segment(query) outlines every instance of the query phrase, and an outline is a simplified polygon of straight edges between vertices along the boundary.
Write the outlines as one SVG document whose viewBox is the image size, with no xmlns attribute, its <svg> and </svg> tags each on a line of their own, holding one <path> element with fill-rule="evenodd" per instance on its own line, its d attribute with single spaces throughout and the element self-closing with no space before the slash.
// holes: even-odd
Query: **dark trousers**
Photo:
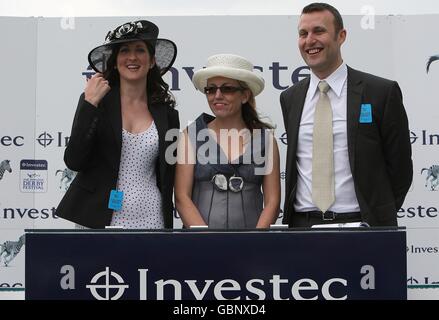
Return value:
<svg viewBox="0 0 439 320">
<path fill-rule="evenodd" d="M 333 224 L 355 222 L 361 222 L 362 220 L 360 212 L 350 213 L 340 213 L 338 214 L 333 212 L 325 213 L 325 215 L 318 211 L 313 211 L 311 212 L 297 212 L 291 215 L 289 227 L 298 228 L 305 228 L 310 227 L 314 225 L 321 224 Z"/>
</svg>

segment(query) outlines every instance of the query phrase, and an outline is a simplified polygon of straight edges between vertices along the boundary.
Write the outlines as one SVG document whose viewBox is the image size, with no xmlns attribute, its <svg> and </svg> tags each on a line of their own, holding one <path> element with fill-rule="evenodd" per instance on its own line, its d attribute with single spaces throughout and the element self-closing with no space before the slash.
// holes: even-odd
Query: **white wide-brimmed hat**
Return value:
<svg viewBox="0 0 439 320">
<path fill-rule="evenodd" d="M 204 92 L 204 89 L 207 85 L 207 80 L 214 77 L 220 76 L 245 82 L 256 97 L 264 88 L 264 79 L 258 75 L 253 70 L 253 64 L 245 58 L 234 54 L 217 54 L 208 58 L 206 67 L 195 72 L 193 76 L 192 81 L 197 90 Z"/>
</svg>

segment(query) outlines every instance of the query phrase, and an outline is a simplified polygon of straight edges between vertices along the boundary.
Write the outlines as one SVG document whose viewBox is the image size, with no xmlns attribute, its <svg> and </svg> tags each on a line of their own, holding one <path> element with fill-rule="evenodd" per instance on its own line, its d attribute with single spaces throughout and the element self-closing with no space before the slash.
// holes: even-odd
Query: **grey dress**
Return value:
<svg viewBox="0 0 439 320">
<path fill-rule="evenodd" d="M 192 193 L 192 201 L 198 209 L 209 228 L 220 229 L 234 229 L 255 228 L 263 207 L 263 197 L 261 189 L 263 175 L 255 175 L 255 168 L 265 166 L 261 156 L 265 156 L 265 144 L 266 130 L 262 128 L 257 135 L 252 135 L 251 144 L 237 160 L 229 163 L 223 151 L 213 138 L 206 134 L 199 134 L 201 129 L 207 129 L 207 124 L 216 118 L 207 114 L 203 113 L 188 128 L 189 138 L 196 151 L 196 163 L 194 169 L 194 181 Z M 217 174 L 221 174 L 226 178 L 228 187 L 230 177 L 242 177 L 243 185 L 240 192 L 231 191 L 229 187 L 225 190 L 219 189 L 211 179 Z M 258 153 L 258 158 L 253 156 Z M 196 139 L 192 133 L 196 133 Z"/>
</svg>

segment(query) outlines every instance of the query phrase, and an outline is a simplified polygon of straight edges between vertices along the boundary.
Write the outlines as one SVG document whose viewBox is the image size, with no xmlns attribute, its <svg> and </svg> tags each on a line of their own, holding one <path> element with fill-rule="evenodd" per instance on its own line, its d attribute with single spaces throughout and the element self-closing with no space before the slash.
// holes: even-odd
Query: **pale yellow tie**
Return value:
<svg viewBox="0 0 439 320">
<path fill-rule="evenodd" d="M 313 202 L 322 212 L 326 212 L 333 203 L 335 199 L 334 188 L 334 167 L 333 144 L 332 115 L 332 110 L 329 98 L 327 94 L 330 86 L 324 81 L 320 81 L 319 85 L 320 95 L 315 108 L 314 120 L 313 139 L 312 170 L 312 198 Z"/>
</svg>

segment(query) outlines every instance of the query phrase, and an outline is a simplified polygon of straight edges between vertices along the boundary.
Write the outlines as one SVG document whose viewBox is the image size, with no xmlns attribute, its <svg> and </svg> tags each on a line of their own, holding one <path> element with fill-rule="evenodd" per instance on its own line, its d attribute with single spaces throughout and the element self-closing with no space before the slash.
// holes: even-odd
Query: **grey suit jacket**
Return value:
<svg viewBox="0 0 439 320">
<path fill-rule="evenodd" d="M 347 90 L 347 130 L 348 152 L 350 167 L 354 181 L 355 191 L 360 207 L 362 218 L 372 226 L 397 226 L 397 212 L 403 204 L 407 192 L 412 182 L 413 168 L 411 156 L 411 148 L 407 116 L 403 105 L 401 90 L 396 82 L 358 71 L 348 67 Z M 303 108 L 310 79 L 306 78 L 281 93 L 280 100 L 288 142 L 286 168 L 285 197 L 283 223 L 288 223 L 292 228 L 290 216 L 295 214 L 294 207 L 297 179 L 296 156 L 300 123 Z M 372 123 L 359 123 L 361 104 L 372 104 Z"/>
</svg>

